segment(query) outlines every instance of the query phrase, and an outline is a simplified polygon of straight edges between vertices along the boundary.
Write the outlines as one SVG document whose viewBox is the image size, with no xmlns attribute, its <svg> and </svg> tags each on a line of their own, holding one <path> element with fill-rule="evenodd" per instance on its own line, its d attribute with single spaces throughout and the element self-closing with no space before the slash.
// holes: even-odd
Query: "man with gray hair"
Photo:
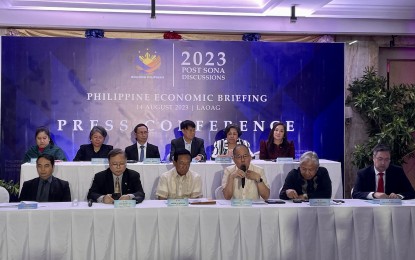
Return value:
<svg viewBox="0 0 415 260">
<path fill-rule="evenodd" d="M 331 198 L 332 190 L 331 181 L 327 169 L 319 166 L 319 160 L 318 156 L 315 152 L 309 151 L 301 155 L 300 160 L 299 167 L 290 171 L 287 176 L 284 184 L 279 196 L 280 198 L 285 200 L 292 199 L 298 199 L 307 200 L 310 198 Z"/>
<path fill-rule="evenodd" d="M 125 153 L 122 149 L 116 148 L 109 152 L 108 156 L 109 166 L 106 170 L 96 173 L 86 199 L 96 202 L 108 204 L 113 204 L 115 200 L 136 200 L 137 203 L 141 203 L 144 200 L 145 196 L 140 179 L 140 174 L 133 170 L 127 168 L 127 158 Z"/>
</svg>

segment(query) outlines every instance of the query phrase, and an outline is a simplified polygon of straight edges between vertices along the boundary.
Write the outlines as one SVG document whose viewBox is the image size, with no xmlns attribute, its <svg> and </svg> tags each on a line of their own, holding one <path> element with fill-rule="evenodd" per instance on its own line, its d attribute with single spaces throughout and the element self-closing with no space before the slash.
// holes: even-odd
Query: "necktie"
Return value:
<svg viewBox="0 0 415 260">
<path fill-rule="evenodd" d="M 383 177 L 384 173 L 379 173 L 378 184 L 377 188 L 377 192 L 385 193 L 384 192 L 384 181 Z"/>
<path fill-rule="evenodd" d="M 115 192 L 113 193 L 120 193 L 121 192 L 120 189 L 119 177 L 116 177 L 115 188 Z"/>
<path fill-rule="evenodd" d="M 144 159 L 144 147 L 146 147 L 141 145 L 140 147 L 141 149 L 140 153 L 140 157 L 139 161 L 142 162 Z"/>
<path fill-rule="evenodd" d="M 46 186 L 48 181 L 46 180 L 42 180 L 41 190 L 40 193 L 39 198 L 39 202 L 47 202 L 48 200 L 48 194 L 46 194 Z"/>
</svg>

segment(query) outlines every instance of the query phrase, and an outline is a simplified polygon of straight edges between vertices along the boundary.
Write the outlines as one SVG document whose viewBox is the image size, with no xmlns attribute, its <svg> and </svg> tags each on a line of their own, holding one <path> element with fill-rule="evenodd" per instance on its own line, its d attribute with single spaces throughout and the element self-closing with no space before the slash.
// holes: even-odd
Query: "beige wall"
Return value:
<svg viewBox="0 0 415 260">
<path fill-rule="evenodd" d="M 336 36 L 336 42 L 345 42 L 345 77 L 344 81 L 345 91 L 345 98 L 349 94 L 347 90 L 348 86 L 353 80 L 353 79 L 361 77 L 366 67 L 373 66 L 377 69 L 378 67 L 378 44 L 374 41 L 372 37 L 366 36 Z M 345 133 L 344 138 L 345 138 L 344 183 L 345 198 L 350 198 L 350 191 L 353 186 L 357 169 L 352 163 L 351 153 L 353 152 L 355 144 L 363 142 L 367 139 L 364 122 L 359 115 L 353 112 L 353 116 L 351 120 L 351 123 L 345 126 Z M 347 43 L 357 40 L 359 41 L 351 45 Z"/>
</svg>

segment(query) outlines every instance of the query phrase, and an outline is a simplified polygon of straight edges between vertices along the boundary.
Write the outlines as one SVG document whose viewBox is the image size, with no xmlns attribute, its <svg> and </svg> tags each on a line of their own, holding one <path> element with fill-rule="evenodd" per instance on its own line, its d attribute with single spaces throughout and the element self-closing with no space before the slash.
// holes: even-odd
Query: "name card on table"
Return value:
<svg viewBox="0 0 415 260">
<path fill-rule="evenodd" d="M 136 200 L 115 200 L 114 203 L 114 208 L 135 208 L 136 204 Z"/>
<path fill-rule="evenodd" d="M 160 164 L 161 160 L 160 162 L 160 158 L 145 158 L 143 162 L 143 164 Z"/>
<path fill-rule="evenodd" d="M 373 202 L 374 204 L 387 205 L 402 205 L 402 200 L 398 199 L 374 199 Z"/>
<path fill-rule="evenodd" d="M 291 163 L 293 162 L 293 158 L 291 157 L 278 157 L 276 160 L 276 162 L 285 163 Z"/>
<path fill-rule="evenodd" d="M 248 207 L 252 206 L 253 203 L 252 200 L 246 199 L 232 199 L 231 202 L 231 206 L 237 206 L 235 207 L 242 206 L 248 206 Z"/>
<path fill-rule="evenodd" d="M 232 158 L 230 157 L 218 157 L 215 159 L 215 163 L 232 163 Z"/>
<path fill-rule="evenodd" d="M 18 204 L 18 209 L 37 209 L 38 205 L 38 202 L 28 201 L 23 201 Z"/>
<path fill-rule="evenodd" d="M 216 204 L 216 201 L 214 200 L 210 200 L 205 198 L 202 198 L 198 199 L 189 199 L 189 204 L 192 205 L 209 205 Z"/>
<path fill-rule="evenodd" d="M 330 199 L 309 199 L 310 206 L 330 206 Z"/>
<path fill-rule="evenodd" d="M 187 206 L 189 205 L 189 201 L 186 197 L 185 199 L 168 199 L 167 201 L 167 205 L 170 206 Z"/>
<path fill-rule="evenodd" d="M 91 160 L 91 164 L 107 164 L 109 163 L 107 158 L 92 158 Z"/>
</svg>

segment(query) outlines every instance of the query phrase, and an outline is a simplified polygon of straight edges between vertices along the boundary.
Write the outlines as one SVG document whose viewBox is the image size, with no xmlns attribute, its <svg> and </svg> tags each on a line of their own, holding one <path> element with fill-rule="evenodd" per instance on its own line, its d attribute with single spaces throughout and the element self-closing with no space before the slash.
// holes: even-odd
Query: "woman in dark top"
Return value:
<svg viewBox="0 0 415 260">
<path fill-rule="evenodd" d="M 104 144 L 105 139 L 107 135 L 106 131 L 103 127 L 99 126 L 95 126 L 91 129 L 89 137 L 91 142 L 92 143 L 88 144 L 81 145 L 73 161 L 91 161 L 92 158 L 107 158 L 108 154 L 113 148 L 113 146 Z"/>
<path fill-rule="evenodd" d="M 30 162 L 33 157 L 37 159 L 39 155 L 44 154 L 48 154 L 54 157 L 55 160 L 59 161 L 59 160 L 63 161 L 67 160 L 66 156 L 63 150 L 59 147 L 53 143 L 49 129 L 45 127 L 40 127 L 36 129 L 35 135 L 36 145 L 32 146 L 25 154 L 23 161 L 23 163 Z"/>
<path fill-rule="evenodd" d="M 260 143 L 260 154 L 259 158 L 263 160 L 266 159 L 275 159 L 279 157 L 290 157 L 295 158 L 295 150 L 293 141 L 287 141 L 287 133 L 285 125 L 281 122 L 277 122 L 279 123 L 274 124 L 269 134 L 267 141 L 263 140 Z"/>
</svg>

